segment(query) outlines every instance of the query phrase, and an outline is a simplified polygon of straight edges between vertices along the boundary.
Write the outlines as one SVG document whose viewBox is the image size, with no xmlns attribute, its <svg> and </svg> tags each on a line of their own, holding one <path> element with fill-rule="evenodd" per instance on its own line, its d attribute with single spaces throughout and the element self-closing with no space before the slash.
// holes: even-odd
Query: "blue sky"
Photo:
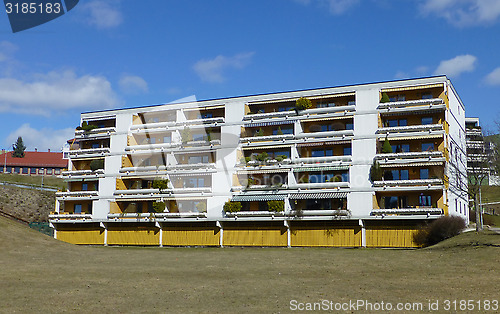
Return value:
<svg viewBox="0 0 500 314">
<path fill-rule="evenodd" d="M 354 84 L 444 74 L 449 76 L 466 106 L 468 116 L 480 116 L 483 125 L 492 127 L 494 120 L 500 117 L 500 0 L 328 0 L 218 1 L 196 0 L 187 1 L 80 0 L 80 4 L 62 17 L 32 29 L 12 34 L 5 10 L 0 11 L 0 148 L 10 147 L 18 136 L 22 135 L 29 150 L 59 150 L 67 138 L 72 137 L 81 112 L 164 103 L 191 96 L 200 100 L 241 95 Z"/>
</svg>

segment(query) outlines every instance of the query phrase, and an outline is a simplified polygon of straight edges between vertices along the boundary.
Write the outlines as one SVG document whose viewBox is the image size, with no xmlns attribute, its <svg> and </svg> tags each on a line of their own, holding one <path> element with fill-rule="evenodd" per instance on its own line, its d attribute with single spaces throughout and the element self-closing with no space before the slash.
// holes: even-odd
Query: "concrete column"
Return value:
<svg viewBox="0 0 500 314">
<path fill-rule="evenodd" d="M 361 219 L 359 219 L 359 224 L 361 227 L 362 242 L 361 245 L 362 247 L 366 248 L 366 231 L 364 223 L 365 222 Z"/>
</svg>

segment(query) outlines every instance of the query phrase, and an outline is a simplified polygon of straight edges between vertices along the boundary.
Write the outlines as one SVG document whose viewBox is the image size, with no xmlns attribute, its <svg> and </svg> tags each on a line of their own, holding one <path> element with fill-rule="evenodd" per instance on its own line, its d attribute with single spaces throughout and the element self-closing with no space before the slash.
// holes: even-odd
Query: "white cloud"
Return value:
<svg viewBox="0 0 500 314">
<path fill-rule="evenodd" d="M 24 81 L 12 78 L 0 78 L 0 112 L 13 112 L 29 114 L 48 115 L 52 112 L 62 111 L 75 108 L 96 109 L 103 109 L 110 108 L 117 105 L 118 101 L 111 87 L 110 83 L 105 77 L 99 76 L 86 75 L 78 77 L 73 71 L 54 71 L 47 74 L 35 75 L 31 81 Z"/>
<path fill-rule="evenodd" d="M 93 0 L 83 5 L 83 9 L 88 15 L 87 19 L 89 24 L 96 27 L 100 29 L 112 28 L 120 25 L 123 21 L 123 17 L 121 11 L 118 9 L 119 5 L 119 1 L 113 1 Z"/>
<path fill-rule="evenodd" d="M 407 72 L 401 71 L 397 71 L 395 75 L 395 78 L 398 79 L 405 79 L 410 77 L 410 76 Z"/>
<path fill-rule="evenodd" d="M 496 0 L 426 0 L 420 7 L 420 11 L 425 15 L 435 15 L 444 19 L 454 26 L 462 27 L 487 24 L 486 25 L 495 23 L 500 16 L 500 1 Z"/>
<path fill-rule="evenodd" d="M 148 91 L 148 85 L 146 81 L 142 78 L 138 76 L 130 75 L 125 75 L 120 78 L 119 83 L 120 89 L 125 93 L 130 94 L 147 93 Z"/>
<path fill-rule="evenodd" d="M 36 148 L 40 151 L 46 151 L 49 149 L 52 151 L 61 151 L 61 149 L 68 139 L 74 137 L 75 128 L 68 128 L 56 130 L 49 128 L 43 128 L 39 130 L 32 128 L 29 123 L 25 123 L 16 130 L 10 133 L 6 138 L 4 143 L 6 147 L 11 147 L 20 135 L 21 136 L 25 145 L 30 152 Z"/>
<path fill-rule="evenodd" d="M 329 9 L 330 13 L 331 13 L 335 15 L 339 15 L 344 13 L 354 6 L 359 3 L 359 0 L 294 0 L 294 1 L 303 5 L 308 5 L 312 3 L 316 4 L 320 7 L 325 7 Z"/>
<path fill-rule="evenodd" d="M 194 70 L 203 81 L 215 83 L 219 83 L 225 81 L 224 71 L 228 69 L 241 69 L 248 65 L 251 59 L 255 52 L 249 52 L 247 53 L 241 53 L 231 57 L 228 57 L 221 55 L 218 56 L 213 59 L 205 60 L 201 60 L 195 63 L 193 67 Z"/>
<path fill-rule="evenodd" d="M 491 85 L 500 85 L 500 67 L 497 67 L 497 68 L 487 75 L 485 79 L 486 83 L 490 84 Z"/>
<path fill-rule="evenodd" d="M 460 55 L 456 57 L 448 60 L 441 61 L 438 67 L 434 72 L 435 75 L 440 75 L 444 74 L 450 77 L 456 77 L 460 76 L 463 72 L 472 72 L 475 68 L 477 62 L 477 58 L 472 55 Z"/>
<path fill-rule="evenodd" d="M 0 41 L 0 62 L 2 62 L 10 60 L 15 51 L 17 51 L 18 47 L 14 44 L 8 41 Z"/>
</svg>

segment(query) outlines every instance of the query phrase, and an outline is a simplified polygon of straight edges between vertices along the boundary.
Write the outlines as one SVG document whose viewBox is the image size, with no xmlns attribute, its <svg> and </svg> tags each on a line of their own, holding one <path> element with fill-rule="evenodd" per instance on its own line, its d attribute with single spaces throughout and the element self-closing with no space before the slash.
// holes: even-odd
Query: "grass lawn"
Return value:
<svg viewBox="0 0 500 314">
<path fill-rule="evenodd" d="M 64 311 L 89 312 L 225 312 L 229 313 L 248 312 L 288 312 L 292 298 L 300 302 L 318 302 L 324 299 L 339 302 L 361 299 L 373 302 L 423 302 L 425 310 L 429 300 L 440 300 L 441 312 L 444 300 L 472 300 L 499 299 L 498 286 L 500 275 L 500 235 L 487 232 L 480 234 L 470 232 L 448 240 L 431 248 L 416 250 L 379 249 L 271 248 L 150 248 L 84 247 L 59 242 L 4 218 L 0 218 L 0 312 L 60 312 Z"/>
<path fill-rule="evenodd" d="M 0 182 L 4 182 L 24 184 L 31 185 L 40 186 L 41 184 L 42 176 L 34 176 L 15 174 L 8 174 L 0 173 Z M 67 185 L 64 180 L 55 176 L 43 176 L 43 182 L 45 187 L 53 187 L 61 189 L 65 189 Z"/>
</svg>

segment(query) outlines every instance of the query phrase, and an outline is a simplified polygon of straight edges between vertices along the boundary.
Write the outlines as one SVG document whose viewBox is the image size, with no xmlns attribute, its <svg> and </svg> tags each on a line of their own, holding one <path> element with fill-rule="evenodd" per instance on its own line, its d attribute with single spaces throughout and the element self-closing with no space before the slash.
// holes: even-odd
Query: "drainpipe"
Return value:
<svg viewBox="0 0 500 314">
<path fill-rule="evenodd" d="M 225 247 L 223 245 L 223 230 L 222 223 L 220 221 L 216 221 L 216 226 L 220 228 L 220 235 L 219 244 L 221 248 Z"/>
<path fill-rule="evenodd" d="M 101 222 L 100 225 L 100 227 L 104 229 L 104 246 L 108 246 L 107 242 L 108 234 L 107 225 L 103 222 Z"/>
<path fill-rule="evenodd" d="M 290 248 L 291 248 L 291 236 L 290 225 L 288 220 L 284 220 L 284 224 L 286 228 L 287 226 L 287 247 Z"/>
<path fill-rule="evenodd" d="M 155 224 L 156 227 L 159 228 L 159 233 L 160 231 L 159 238 L 159 247 L 163 247 L 163 232 L 162 227 L 160 223 L 161 222 L 156 221 Z"/>
<path fill-rule="evenodd" d="M 362 237 L 361 242 L 362 240 L 361 246 L 365 248 L 366 248 L 366 231 L 364 223 L 365 222 L 361 219 L 359 219 L 359 226 L 361 226 L 361 235 Z"/>
</svg>

